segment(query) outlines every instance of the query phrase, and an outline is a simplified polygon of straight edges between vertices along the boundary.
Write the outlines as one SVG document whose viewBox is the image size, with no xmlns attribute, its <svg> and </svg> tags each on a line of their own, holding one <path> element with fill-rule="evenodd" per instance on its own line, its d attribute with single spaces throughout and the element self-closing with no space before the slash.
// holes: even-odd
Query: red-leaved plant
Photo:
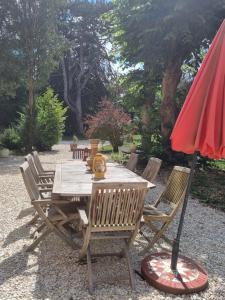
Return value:
<svg viewBox="0 0 225 300">
<path fill-rule="evenodd" d="M 122 108 L 117 105 L 113 104 L 110 100 L 104 100 L 99 104 L 99 111 L 93 116 L 88 116 L 85 122 L 88 128 L 85 135 L 89 138 L 100 138 L 104 140 L 109 140 L 113 148 L 113 152 L 118 152 L 118 146 L 121 146 L 123 142 L 123 136 L 126 130 L 126 125 L 131 122 L 130 116 L 122 110 Z"/>
</svg>

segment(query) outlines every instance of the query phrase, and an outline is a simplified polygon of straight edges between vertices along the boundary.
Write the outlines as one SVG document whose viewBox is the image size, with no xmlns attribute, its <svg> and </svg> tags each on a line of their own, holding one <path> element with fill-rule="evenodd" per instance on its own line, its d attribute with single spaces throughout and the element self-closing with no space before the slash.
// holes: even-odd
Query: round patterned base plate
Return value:
<svg viewBox="0 0 225 300">
<path fill-rule="evenodd" d="M 198 292 L 206 288 L 208 284 L 208 276 L 205 270 L 195 262 L 189 258 L 181 255 L 179 256 L 177 266 L 177 275 L 172 271 L 170 267 L 171 261 L 171 253 L 165 252 L 155 253 L 149 256 L 144 258 L 142 262 L 141 269 L 143 275 L 148 282 L 155 287 L 160 290 L 166 292 L 174 294 L 186 294 L 191 293 Z"/>
</svg>

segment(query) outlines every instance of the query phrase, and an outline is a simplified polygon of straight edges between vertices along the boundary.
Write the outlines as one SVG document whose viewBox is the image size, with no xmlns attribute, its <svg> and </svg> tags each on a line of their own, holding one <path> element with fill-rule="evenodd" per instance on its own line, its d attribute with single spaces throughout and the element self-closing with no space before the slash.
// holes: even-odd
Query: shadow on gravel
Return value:
<svg viewBox="0 0 225 300">
<path fill-rule="evenodd" d="M 19 167 L 24 161 L 24 156 L 10 156 L 6 158 L 0 158 L 0 175 L 13 174 L 19 172 Z"/>
<path fill-rule="evenodd" d="M 61 151 L 57 150 L 50 150 L 52 151 L 39 152 L 39 155 L 44 156 L 52 156 L 56 155 Z"/>
<path fill-rule="evenodd" d="M 27 265 L 28 261 L 28 253 L 25 252 L 25 247 L 19 252 L 18 252 L 4 260 L 0 263 L 0 271 L 1 269 L 0 276 L 0 285 L 1 285 L 6 281 L 11 278 L 14 277 L 21 275 L 21 274 L 26 275 L 26 273 L 25 273 L 28 269 Z M 29 266 L 29 268 L 33 267 L 34 266 Z M 0 297 L 1 299 L 1 295 Z"/>
<path fill-rule="evenodd" d="M 20 239 L 30 239 L 30 226 L 27 224 L 23 224 L 23 225 L 17 228 L 16 228 L 8 234 L 4 240 L 2 247 L 4 248 Z"/>
<path fill-rule="evenodd" d="M 28 215 L 32 215 L 34 212 L 34 208 L 32 207 L 31 207 L 21 210 L 19 214 L 16 219 L 21 219 L 27 217 Z"/>
</svg>

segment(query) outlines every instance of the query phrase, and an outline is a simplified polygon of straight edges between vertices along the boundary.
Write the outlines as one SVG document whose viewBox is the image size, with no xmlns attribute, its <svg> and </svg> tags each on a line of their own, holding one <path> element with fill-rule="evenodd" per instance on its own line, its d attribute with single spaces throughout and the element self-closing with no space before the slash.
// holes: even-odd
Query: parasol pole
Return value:
<svg viewBox="0 0 225 300">
<path fill-rule="evenodd" d="M 184 221 L 184 218 L 187 206 L 188 201 L 188 197 L 190 192 L 191 185 L 194 173 L 195 166 L 197 161 L 197 153 L 196 151 L 193 155 L 193 157 L 190 174 L 187 187 L 184 198 L 182 210 L 179 222 L 178 228 L 177 235 L 173 242 L 172 254 L 171 265 L 171 270 L 175 271 L 176 273 L 177 269 L 177 263 L 179 252 L 179 248 L 181 235 Z"/>
</svg>

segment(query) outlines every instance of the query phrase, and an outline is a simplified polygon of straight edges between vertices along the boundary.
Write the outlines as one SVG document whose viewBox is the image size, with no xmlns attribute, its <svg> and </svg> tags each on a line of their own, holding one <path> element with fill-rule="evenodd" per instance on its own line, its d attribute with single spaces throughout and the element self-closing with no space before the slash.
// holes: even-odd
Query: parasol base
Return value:
<svg viewBox="0 0 225 300">
<path fill-rule="evenodd" d="M 149 256 L 145 257 L 142 262 L 141 267 L 142 274 L 148 283 L 149 283 L 156 288 L 167 293 L 176 294 L 186 294 L 198 292 L 204 290 L 208 285 L 208 276 L 205 270 L 199 265 L 191 259 L 187 257 L 181 255 L 178 257 L 177 268 L 177 273 L 173 272 L 170 267 L 171 263 L 171 253 L 167 252 L 163 252 L 159 253 L 154 253 Z"/>
</svg>

